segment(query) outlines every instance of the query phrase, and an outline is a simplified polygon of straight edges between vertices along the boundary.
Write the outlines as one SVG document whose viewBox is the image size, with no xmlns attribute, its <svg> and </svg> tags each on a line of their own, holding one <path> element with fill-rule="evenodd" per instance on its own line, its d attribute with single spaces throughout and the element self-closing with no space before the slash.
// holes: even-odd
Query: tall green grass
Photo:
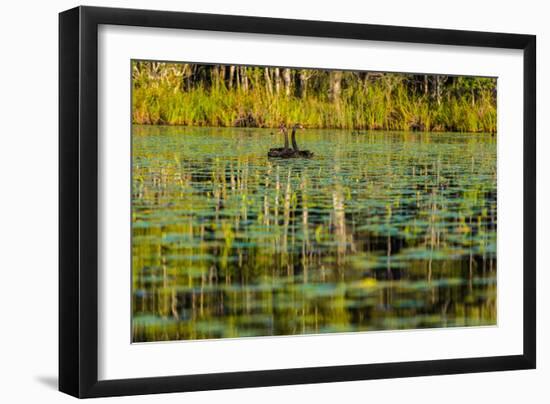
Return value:
<svg viewBox="0 0 550 404">
<path fill-rule="evenodd" d="M 382 80 L 371 82 L 367 88 L 351 88 L 343 89 L 339 102 L 331 102 L 328 97 L 313 93 L 303 98 L 292 96 L 270 94 L 265 87 L 260 86 L 244 90 L 239 88 L 227 89 L 223 84 L 207 88 L 201 84 L 184 92 L 169 81 L 157 80 L 133 84 L 133 123 L 141 124 L 186 125 L 231 127 L 235 126 L 276 127 L 282 122 L 299 122 L 309 128 L 323 128 L 441 131 L 476 132 L 496 132 L 496 99 L 489 91 L 483 92 L 473 101 L 468 97 L 447 94 L 438 102 L 428 95 L 412 93 L 403 81 L 398 81 L 390 85 Z"/>
</svg>

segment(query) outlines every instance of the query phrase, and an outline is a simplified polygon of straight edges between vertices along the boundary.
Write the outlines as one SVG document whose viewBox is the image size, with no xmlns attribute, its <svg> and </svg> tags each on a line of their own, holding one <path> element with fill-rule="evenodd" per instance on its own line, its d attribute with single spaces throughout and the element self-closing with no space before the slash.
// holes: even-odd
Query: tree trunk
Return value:
<svg viewBox="0 0 550 404">
<path fill-rule="evenodd" d="M 229 68 L 228 88 L 231 89 L 232 89 L 233 85 L 233 79 L 235 72 L 235 66 L 233 65 L 232 64 Z"/>
<path fill-rule="evenodd" d="M 280 92 L 280 70 L 279 68 L 275 68 L 274 72 L 275 84 L 275 91 L 278 96 Z"/>
<path fill-rule="evenodd" d="M 370 75 L 369 72 L 365 72 L 362 76 L 362 89 L 365 94 L 368 94 L 369 80 Z"/>
<path fill-rule="evenodd" d="M 248 78 L 247 67 L 243 66 L 242 66 L 240 70 L 241 70 L 241 87 L 244 92 L 247 92 L 248 90 Z"/>
<path fill-rule="evenodd" d="M 214 65 L 211 70 L 211 84 L 213 88 L 217 89 L 219 88 L 220 70 L 220 69 L 218 65 Z"/>
<path fill-rule="evenodd" d="M 186 91 L 187 87 L 186 87 L 188 79 L 188 77 L 190 74 L 190 68 L 188 64 L 184 64 L 182 65 L 181 76 L 181 86 L 180 84 L 181 90 L 182 92 Z"/>
<path fill-rule="evenodd" d="M 282 73 L 283 77 L 284 84 L 285 90 L 285 95 L 288 96 L 290 95 L 291 89 L 291 70 L 288 68 L 284 68 Z"/>
<path fill-rule="evenodd" d="M 443 90 L 443 84 L 447 81 L 448 77 L 449 76 L 435 75 L 435 97 L 438 105 L 441 105 L 441 101 Z"/>
<path fill-rule="evenodd" d="M 331 102 L 338 103 L 340 100 L 341 93 L 341 89 L 342 71 L 330 71 L 330 79 L 329 98 Z"/>
<path fill-rule="evenodd" d="M 306 70 L 301 70 L 299 74 L 299 88 L 300 94 L 299 94 L 301 98 L 306 98 L 307 94 L 307 86 L 309 78 L 309 76 Z"/>
<path fill-rule="evenodd" d="M 440 80 L 440 76 L 438 75 L 436 75 L 436 92 L 437 104 L 440 105 L 441 105 L 441 91 L 440 84 L 441 86 Z"/>
<path fill-rule="evenodd" d="M 428 85 L 428 75 L 424 75 L 423 80 L 423 91 L 424 95 L 428 95 L 428 90 L 429 92 Z"/>
<path fill-rule="evenodd" d="M 270 72 L 269 67 L 265 67 L 264 72 L 264 78 L 265 82 L 266 90 L 269 95 L 272 95 L 273 90 L 272 89 L 272 85 L 270 76 Z"/>
<path fill-rule="evenodd" d="M 223 86 L 224 88 L 225 86 L 226 68 L 226 66 L 225 65 L 221 65 L 220 68 L 220 81 Z"/>
</svg>

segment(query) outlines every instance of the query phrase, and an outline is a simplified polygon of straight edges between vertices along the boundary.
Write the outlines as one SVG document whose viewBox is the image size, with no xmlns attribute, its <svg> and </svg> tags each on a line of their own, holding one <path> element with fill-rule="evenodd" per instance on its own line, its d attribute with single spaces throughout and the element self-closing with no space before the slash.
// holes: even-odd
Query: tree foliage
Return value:
<svg viewBox="0 0 550 404">
<path fill-rule="evenodd" d="M 276 127 L 282 122 L 302 122 L 306 127 L 323 128 L 480 132 L 496 132 L 496 79 L 476 77 L 309 69 L 294 69 L 283 67 L 268 67 L 174 63 L 135 61 L 132 67 L 133 99 L 133 122 L 139 124 L 158 124 L 214 126 Z"/>
</svg>

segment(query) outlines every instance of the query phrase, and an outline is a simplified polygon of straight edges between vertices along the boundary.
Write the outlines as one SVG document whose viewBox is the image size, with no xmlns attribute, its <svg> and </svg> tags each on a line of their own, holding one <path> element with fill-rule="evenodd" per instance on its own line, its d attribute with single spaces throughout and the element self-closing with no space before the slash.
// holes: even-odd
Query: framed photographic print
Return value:
<svg viewBox="0 0 550 404">
<path fill-rule="evenodd" d="M 78 397 L 92 397 L 523 369 L 535 368 L 535 36 L 525 35 L 157 11 L 80 7 L 60 13 L 60 390 Z"/>
</svg>

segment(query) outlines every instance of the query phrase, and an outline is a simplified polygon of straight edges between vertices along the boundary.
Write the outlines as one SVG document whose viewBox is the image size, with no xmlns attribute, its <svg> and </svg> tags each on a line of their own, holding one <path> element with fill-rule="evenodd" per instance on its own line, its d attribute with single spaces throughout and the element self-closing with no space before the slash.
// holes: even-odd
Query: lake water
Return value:
<svg viewBox="0 0 550 404">
<path fill-rule="evenodd" d="M 141 126 L 133 126 L 132 234 L 133 332 L 134 342 L 193 339 L 488 325 L 496 324 L 496 213 L 496 138 L 488 134 L 356 132 L 337 130 L 299 130 L 298 145 L 315 153 L 314 159 L 267 159 L 267 149 L 282 145 L 282 137 L 275 130 Z"/>
</svg>

